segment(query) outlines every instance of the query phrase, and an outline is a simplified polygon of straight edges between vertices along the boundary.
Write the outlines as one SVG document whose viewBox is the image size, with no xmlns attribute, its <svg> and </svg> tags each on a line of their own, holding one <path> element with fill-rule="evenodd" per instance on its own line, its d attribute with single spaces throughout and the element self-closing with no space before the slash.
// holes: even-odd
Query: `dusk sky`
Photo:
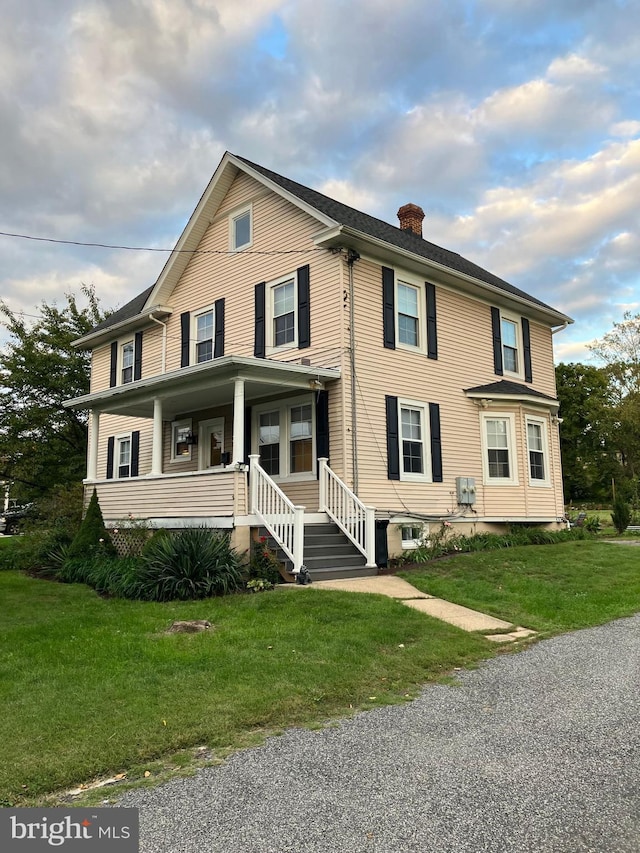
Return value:
<svg viewBox="0 0 640 853">
<path fill-rule="evenodd" d="M 71 241 L 170 248 L 175 242 L 226 149 L 397 225 L 397 207 L 412 201 L 425 209 L 424 237 L 466 257 L 573 317 L 576 323 L 554 338 L 557 361 L 588 360 L 587 344 L 607 331 L 627 310 L 640 313 L 640 0 L 274 0 L 4 0 L 0 47 L 0 231 Z M 0 296 L 12 309 L 35 315 L 40 302 L 64 301 L 64 293 L 93 282 L 104 308 L 117 308 L 156 280 L 167 255 L 71 246 L 0 236 Z"/>
</svg>

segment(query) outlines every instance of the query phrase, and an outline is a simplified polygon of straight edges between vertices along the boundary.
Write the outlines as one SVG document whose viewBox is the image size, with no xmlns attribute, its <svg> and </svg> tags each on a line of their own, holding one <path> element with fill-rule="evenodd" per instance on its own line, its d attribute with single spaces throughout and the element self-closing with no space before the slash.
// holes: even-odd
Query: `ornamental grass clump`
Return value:
<svg viewBox="0 0 640 853">
<path fill-rule="evenodd" d="M 200 599 L 216 595 L 222 595 L 237 591 L 243 587 L 242 558 L 231 546 L 228 535 L 203 528 L 189 528 L 171 535 L 155 537 L 147 544 L 141 557 L 137 577 L 138 582 L 137 597 L 146 600 L 162 601 Z"/>
</svg>

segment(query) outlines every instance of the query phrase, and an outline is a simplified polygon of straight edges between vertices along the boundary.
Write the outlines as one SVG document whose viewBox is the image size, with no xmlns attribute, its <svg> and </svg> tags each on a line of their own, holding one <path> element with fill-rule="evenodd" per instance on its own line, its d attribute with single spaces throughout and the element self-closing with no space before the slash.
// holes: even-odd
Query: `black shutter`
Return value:
<svg viewBox="0 0 640 853">
<path fill-rule="evenodd" d="M 142 346 L 143 332 L 140 331 L 135 333 L 134 342 L 134 372 L 133 377 L 134 381 L 141 379 L 142 367 Z"/>
<path fill-rule="evenodd" d="M 181 367 L 189 366 L 190 360 L 190 331 L 191 321 L 190 312 L 185 312 L 181 314 Z"/>
<path fill-rule="evenodd" d="M 503 375 L 503 364 L 502 349 L 500 312 L 498 308 L 492 306 L 491 310 L 493 343 L 494 373 L 501 376 Z"/>
<path fill-rule="evenodd" d="M 224 342 L 225 320 L 225 301 L 223 298 L 216 300 L 214 308 L 215 325 L 214 358 L 218 358 L 224 356 Z"/>
<path fill-rule="evenodd" d="M 307 348 L 311 346 L 310 333 L 310 283 L 309 264 L 297 269 L 298 305 L 298 321 L 299 325 L 298 334 L 298 348 Z"/>
<path fill-rule="evenodd" d="M 430 437 L 431 449 L 431 458 L 432 478 L 433 482 L 443 482 L 442 456 L 441 439 L 440 414 L 440 409 L 439 404 L 429 402 Z"/>
<path fill-rule="evenodd" d="M 398 410 L 397 397 L 393 396 L 385 396 L 386 410 L 387 446 L 388 475 L 388 479 L 393 480 L 400 480 L 400 453 L 398 423 Z"/>
<path fill-rule="evenodd" d="M 530 331 L 530 327 L 528 319 L 522 317 L 521 324 L 522 328 L 523 350 L 525 382 L 530 383 L 532 382 L 532 369 L 531 354 Z"/>
<path fill-rule="evenodd" d="M 438 354 L 437 330 L 436 311 L 436 294 L 435 287 L 431 282 L 426 282 L 427 333 L 427 354 L 429 359 L 438 359 Z"/>
<path fill-rule="evenodd" d="M 382 267 L 383 307 L 383 331 L 384 347 L 387 348 L 395 349 L 395 277 L 394 270 L 386 267 Z"/>
<path fill-rule="evenodd" d="M 115 387 L 117 384 L 117 372 L 118 350 L 118 342 L 112 342 L 111 347 L 110 375 L 110 387 Z"/>
<path fill-rule="evenodd" d="M 108 437 L 107 448 L 107 456 L 106 475 L 106 479 L 113 479 L 114 467 L 115 438 L 114 436 Z"/>
<path fill-rule="evenodd" d="M 258 358 L 265 358 L 265 334 L 266 330 L 265 325 L 265 290 L 266 284 L 263 282 L 255 285 L 254 305 L 255 303 L 255 326 L 254 349 L 254 356 Z"/>
<path fill-rule="evenodd" d="M 323 457 L 329 459 L 329 422 L 328 391 L 322 390 L 316 394 L 316 458 L 319 459 Z"/>
<path fill-rule="evenodd" d="M 131 452 L 130 475 L 132 477 L 137 477 L 139 474 L 139 457 L 140 435 L 140 431 L 133 431 L 131 435 Z"/>
<path fill-rule="evenodd" d="M 251 448 L 252 426 L 252 411 L 251 407 L 246 407 L 244 413 L 244 458 L 245 464 L 249 464 L 249 455 L 252 451 Z"/>
</svg>

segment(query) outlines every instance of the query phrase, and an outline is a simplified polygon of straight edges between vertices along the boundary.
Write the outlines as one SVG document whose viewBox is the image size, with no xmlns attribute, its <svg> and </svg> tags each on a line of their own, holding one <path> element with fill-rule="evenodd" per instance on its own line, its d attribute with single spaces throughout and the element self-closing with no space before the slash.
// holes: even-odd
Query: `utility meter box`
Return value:
<svg viewBox="0 0 640 853">
<path fill-rule="evenodd" d="M 475 504 L 476 498 L 476 491 L 475 478 L 463 477 L 456 477 L 456 487 L 457 503 L 460 505 L 467 505 L 469 506 Z"/>
</svg>

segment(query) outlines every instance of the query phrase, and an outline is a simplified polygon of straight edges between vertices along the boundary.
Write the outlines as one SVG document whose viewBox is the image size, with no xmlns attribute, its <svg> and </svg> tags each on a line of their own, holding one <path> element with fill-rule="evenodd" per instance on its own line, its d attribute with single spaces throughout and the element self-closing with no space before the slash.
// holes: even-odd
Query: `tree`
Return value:
<svg viewBox="0 0 640 853">
<path fill-rule="evenodd" d="M 633 315 L 626 311 L 621 322 L 614 323 L 613 329 L 590 346 L 591 351 L 604 363 L 609 379 L 612 410 L 614 414 L 610 437 L 611 444 L 617 453 L 625 477 L 629 480 L 634 480 L 640 473 L 640 314 Z"/>
<path fill-rule="evenodd" d="M 0 300 L 0 315 L 10 334 L 10 341 L 0 353 L 0 480 L 15 483 L 15 496 L 25 500 L 36 499 L 57 486 L 79 481 L 84 476 L 87 444 L 87 415 L 66 409 L 61 405 L 66 400 L 89 392 L 90 353 L 73 349 L 71 342 L 87 333 L 107 316 L 100 309 L 93 287 L 82 285 L 82 292 L 88 305 L 81 309 L 74 294 L 66 294 L 66 305 L 60 307 L 43 302 L 40 307 L 41 316 L 34 324 L 28 324 L 23 316 L 13 312 Z"/>
<path fill-rule="evenodd" d="M 611 478 L 619 474 L 620 466 L 610 439 L 614 421 L 609 374 L 606 369 L 578 363 L 561 364 L 556 367 L 556 383 L 562 421 L 560 429 L 560 439 L 565 497 L 568 501 L 609 500 Z"/>
</svg>

